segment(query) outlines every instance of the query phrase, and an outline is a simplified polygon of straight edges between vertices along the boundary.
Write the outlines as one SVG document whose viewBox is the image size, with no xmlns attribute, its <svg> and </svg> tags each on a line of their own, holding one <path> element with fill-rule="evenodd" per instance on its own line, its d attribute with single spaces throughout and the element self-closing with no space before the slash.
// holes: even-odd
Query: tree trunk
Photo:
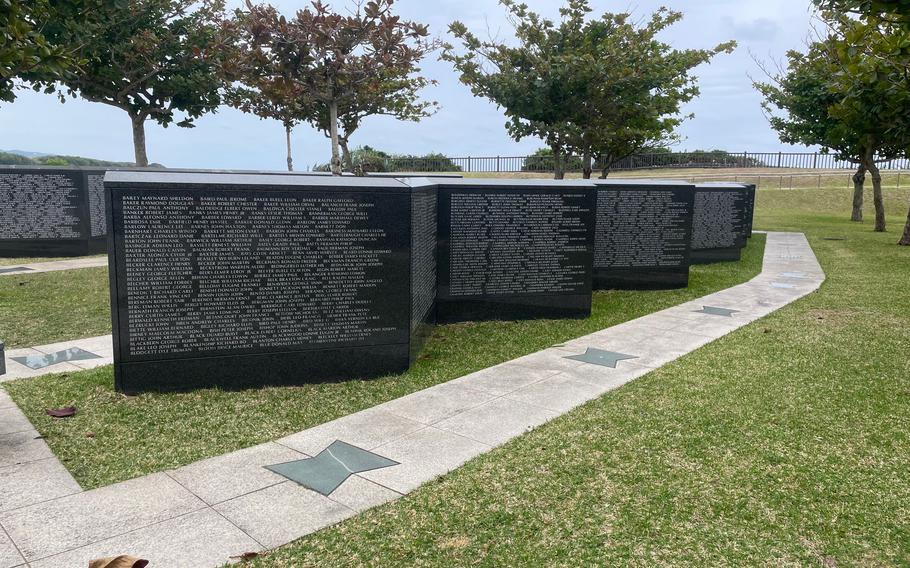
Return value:
<svg viewBox="0 0 910 568">
<path fill-rule="evenodd" d="M 856 172 L 853 177 L 854 190 L 853 199 L 853 207 L 851 220 L 857 222 L 863 222 L 864 186 L 866 169 L 864 165 L 860 164 Z"/>
<path fill-rule="evenodd" d="M 285 127 L 286 132 L 287 162 L 287 168 L 289 172 L 293 172 L 293 162 L 291 146 L 291 134 L 292 128 L 290 124 L 286 124 Z"/>
<path fill-rule="evenodd" d="M 565 178 L 565 170 L 563 162 L 563 152 L 561 144 L 552 144 L 551 146 L 554 158 L 554 179 L 561 180 Z"/>
<path fill-rule="evenodd" d="M 607 156 L 604 161 L 604 166 L 601 173 L 600 179 L 607 179 L 609 175 L 613 163 L 612 156 Z"/>
<path fill-rule="evenodd" d="M 333 175 L 338 176 L 342 175 L 342 166 L 339 149 L 338 114 L 338 104 L 336 100 L 332 100 L 329 104 L 331 149 L 331 171 Z"/>
<path fill-rule="evenodd" d="M 130 115 L 132 125 L 135 160 L 136 166 L 141 167 L 148 167 L 148 160 L 146 148 L 146 140 L 144 124 L 146 118 L 144 114 L 138 115 Z"/>
<path fill-rule="evenodd" d="M 886 221 L 885 214 L 882 191 L 882 181 L 880 172 L 876 164 L 872 160 L 871 167 L 867 166 L 872 176 L 874 197 L 875 213 L 875 232 L 886 232 Z"/>
<path fill-rule="evenodd" d="M 347 136 L 339 136 L 339 143 L 342 154 L 342 158 L 343 164 L 344 169 L 349 172 L 354 172 L 354 167 L 352 155 L 349 149 Z"/>
<path fill-rule="evenodd" d="M 907 220 L 902 237 L 898 244 L 904 246 L 910 246 L 910 211 L 908 211 L 908 215 Z"/>
<path fill-rule="evenodd" d="M 582 169 L 583 179 L 587 180 L 591 179 L 592 174 L 593 170 L 592 165 L 592 158 L 591 154 L 589 150 L 585 150 L 583 154 Z"/>
</svg>

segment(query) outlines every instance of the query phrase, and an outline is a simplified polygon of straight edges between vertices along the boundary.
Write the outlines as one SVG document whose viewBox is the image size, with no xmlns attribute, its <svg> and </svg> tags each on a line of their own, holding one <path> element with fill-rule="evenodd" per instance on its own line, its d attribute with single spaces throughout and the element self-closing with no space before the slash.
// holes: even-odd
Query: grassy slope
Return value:
<svg viewBox="0 0 910 568">
<path fill-rule="evenodd" d="M 843 191 L 760 192 L 757 226 L 765 229 L 806 231 L 829 279 L 817 293 L 532 432 L 397 501 L 300 540 L 254 562 L 259 567 L 315 565 L 450 566 L 454 565 L 817 566 L 910 566 L 910 254 L 910 249 L 894 246 L 901 216 L 893 215 L 890 235 L 872 234 L 869 225 L 846 222 L 850 195 Z M 908 194 L 890 193 L 888 205 L 892 212 L 904 212 Z"/>
<path fill-rule="evenodd" d="M 593 316 L 584 320 L 473 323 L 437 327 L 419 362 L 407 373 L 374 380 L 230 392 L 203 390 L 185 394 L 148 395 L 126 398 L 114 392 L 111 367 L 69 375 L 59 375 L 8 383 L 4 385 L 83 487 L 97 487 L 274 439 L 441 382 L 667 307 L 749 279 L 760 270 L 763 237 L 753 239 L 742 262 L 693 268 L 690 289 L 653 292 L 600 292 L 594 295 Z M 45 408 L 73 405 L 81 410 L 76 418 L 55 421 L 44 414 Z"/>
<path fill-rule="evenodd" d="M 111 332 L 110 303 L 107 268 L 93 268 L 74 270 L 20 275 L 0 276 L 0 336 L 10 348 L 39 345 L 65 340 L 106 334 Z"/>
</svg>

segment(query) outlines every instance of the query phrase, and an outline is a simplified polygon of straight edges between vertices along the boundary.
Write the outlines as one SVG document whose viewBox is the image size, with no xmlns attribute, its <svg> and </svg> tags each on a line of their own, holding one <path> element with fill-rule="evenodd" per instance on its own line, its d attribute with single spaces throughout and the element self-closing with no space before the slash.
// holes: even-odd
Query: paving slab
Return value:
<svg viewBox="0 0 910 568">
<path fill-rule="evenodd" d="M 374 507 L 400 498 L 402 494 L 365 479 L 358 474 L 350 476 L 346 481 L 331 494 L 330 498 L 354 511 L 364 511 Z"/>
<path fill-rule="evenodd" d="M 450 384 L 456 384 L 470 388 L 474 390 L 483 391 L 498 396 L 504 395 L 551 376 L 558 374 L 558 370 L 533 366 L 512 362 L 508 362 L 450 381 Z"/>
<path fill-rule="evenodd" d="M 489 445 L 449 432 L 430 426 L 379 447 L 374 450 L 387 458 L 397 461 L 400 465 L 358 474 L 362 477 L 402 494 L 407 493 L 425 483 L 458 467 L 474 457 L 491 449 Z"/>
<path fill-rule="evenodd" d="M 285 482 L 219 504 L 214 507 L 216 511 L 264 546 L 270 548 L 283 544 L 354 515 L 356 512 L 339 503 L 290 481 Z"/>
<path fill-rule="evenodd" d="M 0 529 L 0 568 L 12 568 L 25 565 L 25 560 L 19 552 L 15 545 L 4 532 Z"/>
<path fill-rule="evenodd" d="M 275 441 L 275 442 L 305 454 L 313 456 L 319 453 L 336 440 L 341 440 L 364 449 L 369 450 L 423 428 L 423 424 L 385 411 L 379 408 L 371 408 L 309 429 Z"/>
<path fill-rule="evenodd" d="M 286 481 L 284 477 L 270 471 L 264 467 L 272 464 L 307 458 L 307 455 L 275 443 L 267 443 L 197 462 L 168 472 L 171 477 L 199 498 L 211 505 L 221 502 Z"/>
<path fill-rule="evenodd" d="M 52 452 L 36 430 L 32 429 L 4 435 L 0 435 L 0 467 L 5 467 L 37 461 L 54 457 Z"/>
<path fill-rule="evenodd" d="M 604 389 L 597 385 L 586 382 L 577 381 L 566 375 L 560 374 L 548 378 L 508 394 L 504 398 L 538 407 L 561 414 L 566 412 L 597 397 L 604 392 Z"/>
<path fill-rule="evenodd" d="M 0 468 L 0 512 L 12 510 L 78 493 L 83 490 L 61 463 L 55 457 L 42 460 Z"/>
<path fill-rule="evenodd" d="M 191 493 L 165 474 L 159 473 L 11 511 L 0 513 L 0 523 L 29 562 L 71 550 L 201 509 L 206 505 Z"/>
<path fill-rule="evenodd" d="M 472 389 L 462 384 L 447 383 L 420 391 L 381 405 L 379 408 L 393 414 L 427 425 L 435 423 L 480 405 L 494 398 L 496 396 L 484 391 Z"/>
<path fill-rule="evenodd" d="M 0 435 L 10 434 L 29 430 L 33 430 L 33 426 L 21 410 L 15 405 L 2 406 L 2 401 L 0 401 Z"/>
<path fill-rule="evenodd" d="M 534 428 L 556 417 L 558 413 L 536 406 L 506 398 L 498 398 L 490 402 L 436 424 L 436 428 L 463 436 L 490 446 L 497 446 Z"/>
<path fill-rule="evenodd" d="M 137 556 L 150 561 L 149 568 L 215 568 L 236 560 L 244 553 L 262 551 L 262 545 L 213 510 L 207 508 L 196 512 L 181 516 L 31 563 L 31 568 L 87 567 L 91 559 L 126 554 Z"/>
</svg>

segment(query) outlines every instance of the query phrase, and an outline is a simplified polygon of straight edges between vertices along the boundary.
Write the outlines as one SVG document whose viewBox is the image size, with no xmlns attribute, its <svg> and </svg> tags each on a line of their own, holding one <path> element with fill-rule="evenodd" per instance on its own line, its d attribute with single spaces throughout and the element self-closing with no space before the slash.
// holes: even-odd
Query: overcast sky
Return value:
<svg viewBox="0 0 910 568">
<path fill-rule="evenodd" d="M 788 49 L 803 47 L 811 19 L 809 0 L 649 0 L 633 1 L 591 0 L 596 13 L 629 11 L 643 18 L 662 5 L 684 12 L 686 18 L 663 34 L 664 40 L 678 48 L 707 48 L 734 38 L 740 45 L 735 54 L 718 56 L 712 63 L 698 68 L 702 96 L 683 109 L 696 115 L 680 129 L 684 139 L 678 150 L 718 148 L 733 151 L 775 151 L 784 149 L 762 115 L 758 97 L 751 86 L 749 75 L 760 76 L 749 52 L 765 60 L 780 59 Z M 540 140 L 526 139 L 516 143 L 505 134 L 503 114 L 487 100 L 474 98 L 467 87 L 461 84 L 450 65 L 432 58 L 424 63 L 424 72 L 440 84 L 426 91 L 425 96 L 442 104 L 438 114 L 419 123 L 404 123 L 381 117 L 368 119 L 352 140 L 353 145 L 370 145 L 390 152 L 423 154 L 437 151 L 451 156 L 524 155 L 541 146 Z M 0 148 L 74 155 L 119 161 L 133 161 L 130 122 L 123 111 L 101 104 L 69 99 L 64 105 L 54 97 L 23 90 L 15 103 L 0 105 Z M 218 113 L 198 119 L 196 129 L 163 128 L 149 122 L 147 130 L 149 160 L 171 167 L 278 169 L 284 168 L 284 131 L 278 122 L 261 120 L 224 107 Z M 399 0 L 396 5 L 401 16 L 429 24 L 432 35 L 446 37 L 448 23 L 457 19 L 484 36 L 487 28 L 503 37 L 512 37 L 502 9 L 495 0 Z M 297 170 L 328 160 L 328 144 L 323 135 L 303 125 L 293 133 L 294 154 Z M 556 19 L 560 3 L 555 0 L 525 0 L 533 9 Z M 287 15 L 305 4 L 302 0 L 271 0 Z M 345 4 L 340 0 L 329 2 L 336 10 Z M 236 0 L 229 0 L 229 7 L 240 3 Z"/>
</svg>

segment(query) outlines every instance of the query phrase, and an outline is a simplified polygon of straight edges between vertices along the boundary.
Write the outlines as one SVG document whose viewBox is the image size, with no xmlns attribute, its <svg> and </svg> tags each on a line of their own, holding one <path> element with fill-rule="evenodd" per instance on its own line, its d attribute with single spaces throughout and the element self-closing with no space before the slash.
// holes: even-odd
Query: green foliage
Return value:
<svg viewBox="0 0 910 568">
<path fill-rule="evenodd" d="M 554 153 L 552 148 L 541 148 L 526 158 L 522 166 L 522 171 L 531 172 L 550 172 L 554 171 L 556 166 Z M 563 166 L 566 171 L 581 171 L 582 167 L 582 162 L 581 158 L 574 156 L 568 156 L 563 159 Z"/>
<path fill-rule="evenodd" d="M 223 84 L 220 77 L 217 45 L 223 38 L 220 27 L 223 13 L 223 0 L 145 0 L 138 2 L 119 0 L 85 0 L 88 20 L 79 12 L 57 10 L 41 25 L 45 36 L 55 44 L 74 46 L 75 54 L 85 62 L 77 72 L 64 77 L 59 86 L 47 81 L 43 85 L 46 91 L 57 91 L 62 99 L 69 95 L 113 106 L 127 112 L 133 122 L 137 164 L 146 166 L 144 122 L 150 119 L 165 127 L 173 123 L 183 127 L 191 127 L 195 119 L 216 109 L 222 101 L 219 92 Z"/>
<path fill-rule="evenodd" d="M 0 152 L 0 165 L 34 165 L 35 161 L 31 158 L 28 157 L 6 152 Z"/>
<path fill-rule="evenodd" d="M 561 18 L 558 23 L 540 16 L 512 0 L 499 0 L 511 14 L 517 44 L 482 41 L 461 22 L 452 23 L 449 30 L 462 44 L 461 54 L 448 45 L 442 58 L 452 63 L 474 95 L 488 98 L 503 109 L 508 119 L 506 127 L 510 135 L 517 140 L 527 136 L 538 136 L 552 149 L 558 178 L 562 153 L 569 151 L 585 157 L 585 164 L 590 163 L 590 158 L 600 156 L 607 166 L 648 146 L 664 146 L 675 140 L 675 129 L 686 117 L 680 116 L 680 106 L 698 95 L 697 84 L 690 71 L 719 53 L 732 51 L 736 43 L 728 42 L 707 50 L 676 50 L 657 40 L 657 35 L 678 21 L 683 15 L 661 8 L 643 25 L 635 23 L 629 14 L 605 14 L 595 19 L 588 18 L 591 9 L 587 0 L 569 0 L 560 11 Z"/>
<path fill-rule="evenodd" d="M 76 156 L 62 156 L 58 155 L 48 156 L 43 156 L 31 158 L 7 152 L 0 152 L 0 165 L 67 166 L 87 166 L 110 167 L 128 167 L 135 164 L 124 162 L 114 162 Z M 159 164 L 151 164 L 155 167 L 164 167 Z"/>
<path fill-rule="evenodd" d="M 285 18 L 273 6 L 248 4 L 246 9 L 236 11 L 233 25 L 241 40 L 235 73 L 252 91 L 246 92 L 265 101 L 246 105 L 251 109 L 267 109 L 266 115 L 277 112 L 278 119 L 306 120 L 329 136 L 332 142 L 332 172 L 341 174 L 340 147 L 346 150 L 348 139 L 364 118 L 374 115 L 387 115 L 406 120 L 418 120 L 430 114 L 436 104 L 420 100 L 417 92 L 432 82 L 418 75 L 418 62 L 436 47 L 436 42 L 427 39 L 429 32 L 425 25 L 402 19 L 392 13 L 394 0 L 373 0 L 358 4 L 355 10 L 346 15 L 336 13 L 320 2 L 297 12 L 293 18 Z"/>
<path fill-rule="evenodd" d="M 440 153 L 429 153 L 421 156 L 406 154 L 392 154 L 367 146 L 355 148 L 351 153 L 352 161 L 355 168 L 367 172 L 459 172 L 463 170 L 449 158 Z M 313 171 L 327 172 L 331 171 L 331 164 L 326 163 L 314 167 Z"/>
<path fill-rule="evenodd" d="M 55 0 L 52 4 L 47 0 L 0 0 L 0 72 L 0 100 L 10 102 L 15 99 L 16 79 L 53 81 L 61 77 L 75 62 L 63 44 L 50 43 L 41 32 L 41 21 L 47 19 L 52 5 L 58 8 L 64 6 L 72 10 L 80 10 L 84 3 L 80 0 Z"/>
</svg>

